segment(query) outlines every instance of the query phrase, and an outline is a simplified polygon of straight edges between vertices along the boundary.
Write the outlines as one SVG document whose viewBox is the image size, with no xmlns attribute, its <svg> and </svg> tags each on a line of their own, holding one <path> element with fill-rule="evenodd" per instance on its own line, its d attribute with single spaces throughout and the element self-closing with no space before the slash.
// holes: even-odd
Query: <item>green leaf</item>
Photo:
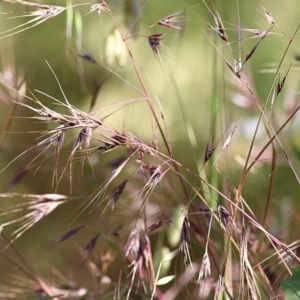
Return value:
<svg viewBox="0 0 300 300">
<path fill-rule="evenodd" d="M 300 299 L 300 267 L 296 267 L 298 268 L 294 268 L 293 271 L 292 276 L 287 279 L 288 280 L 283 281 L 282 286 L 285 295 L 284 298 L 286 300 L 295 300 Z"/>
</svg>

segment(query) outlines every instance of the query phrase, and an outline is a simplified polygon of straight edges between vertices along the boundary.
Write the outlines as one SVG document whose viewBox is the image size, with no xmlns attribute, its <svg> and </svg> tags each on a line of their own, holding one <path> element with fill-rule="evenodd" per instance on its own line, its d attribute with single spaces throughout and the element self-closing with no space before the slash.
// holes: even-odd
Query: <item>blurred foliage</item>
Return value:
<svg viewBox="0 0 300 300">
<path fill-rule="evenodd" d="M 290 277 L 282 283 L 282 286 L 285 293 L 285 295 L 284 299 L 289 300 L 293 300 L 300 299 L 300 269 L 298 268 L 294 268 L 293 271 L 292 276 Z"/>
</svg>

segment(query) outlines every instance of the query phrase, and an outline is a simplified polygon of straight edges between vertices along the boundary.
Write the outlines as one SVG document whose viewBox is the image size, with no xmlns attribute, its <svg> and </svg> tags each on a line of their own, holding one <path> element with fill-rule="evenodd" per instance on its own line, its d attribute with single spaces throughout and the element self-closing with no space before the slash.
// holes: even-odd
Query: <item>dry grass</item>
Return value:
<svg viewBox="0 0 300 300">
<path fill-rule="evenodd" d="M 235 24 L 226 18 L 226 8 L 203 1 L 196 4 L 182 2 L 165 14 L 165 5 L 134 1 L 116 5 L 103 1 L 88 3 L 70 1 L 61 6 L 18 0 L 4 0 L 0 7 L 2 16 L 7 17 L 0 34 L 0 41 L 11 40 L 47 24 L 51 27 L 64 13 L 67 17 L 66 34 L 66 51 L 76 63 L 78 86 L 73 85 L 74 90 L 84 90 L 88 100 L 85 106 L 73 102 L 54 66 L 44 57 L 46 67 L 55 83 L 54 91 L 43 91 L 28 80 L 35 69 L 22 76 L 17 61 L 7 58 L 4 50 L 1 56 L 5 59 L 0 72 L 0 98 L 6 108 L 1 135 L 1 173 L 4 179 L 0 199 L 1 246 L 0 254 L 8 270 L 1 278 L 0 299 L 192 299 L 279 299 L 283 298 L 282 281 L 292 274 L 292 269 L 300 263 L 297 231 L 290 228 L 300 223 L 296 203 L 289 203 L 292 213 L 284 220 L 282 232 L 275 232 L 281 226 L 274 221 L 285 218 L 281 209 L 285 207 L 276 185 L 277 178 L 287 167 L 293 182 L 281 184 L 299 191 L 297 148 L 289 137 L 300 107 L 288 94 L 290 75 L 298 58 L 285 65 L 294 46 L 300 23 L 285 32 L 269 9 L 260 6 L 260 29 L 243 19 L 239 1 L 230 1 L 237 13 Z M 195 35 L 204 35 L 214 61 L 210 65 L 213 78 L 210 82 L 194 56 L 192 61 L 199 73 L 187 75 L 193 80 L 199 78 L 195 92 L 208 92 L 209 105 L 186 101 L 193 92 L 180 87 L 181 71 L 169 66 L 168 43 L 190 37 L 191 44 Z M 264 54 L 272 36 L 279 39 L 282 49 L 270 81 L 259 85 L 249 66 L 259 66 L 260 53 Z M 93 17 L 100 22 L 101 30 L 107 26 L 102 60 L 83 50 L 84 25 Z M 181 120 L 184 138 L 173 139 L 178 134 L 170 120 L 174 115 Z M 254 127 L 241 134 L 247 123 L 248 114 L 256 117 Z M 160 96 L 159 81 L 167 82 L 166 93 Z M 255 176 L 262 179 L 264 195 L 257 187 Z M 105 89 L 109 89 L 111 99 L 104 103 Z M 286 96 L 286 110 L 278 103 Z M 141 41 L 143 45 L 142 56 L 136 48 Z M 221 102 L 218 98 L 231 98 L 230 104 Z M 88 84 L 90 74 L 96 74 L 92 84 Z M 203 140 L 200 132 L 205 130 L 207 134 Z M 200 109 L 197 116 L 194 121 L 193 112 Z M 13 133 L 22 133 L 19 141 Z M 63 70 L 69 75 L 69 68 L 67 64 Z M 31 137 L 24 144 L 24 134 Z M 26 131 L 28 123 L 35 129 Z M 201 113 L 205 119 L 199 123 Z M 107 88 L 106 81 L 113 81 Z M 9 23 L 21 19 L 21 23 Z M 33 247 L 36 242 L 42 246 Z"/>
</svg>

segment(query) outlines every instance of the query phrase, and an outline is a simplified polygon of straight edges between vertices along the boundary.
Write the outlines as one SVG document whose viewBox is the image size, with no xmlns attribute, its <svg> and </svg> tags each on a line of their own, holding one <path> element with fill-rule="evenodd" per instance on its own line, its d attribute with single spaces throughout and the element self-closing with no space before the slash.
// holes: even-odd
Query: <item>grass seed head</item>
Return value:
<svg viewBox="0 0 300 300">
<path fill-rule="evenodd" d="M 92 129 L 89 127 L 84 127 L 80 132 L 74 146 L 74 148 L 78 148 L 81 150 L 86 150 L 89 148 L 92 136 Z"/>
<path fill-rule="evenodd" d="M 83 225 L 81 226 L 80 226 L 76 228 L 70 230 L 66 232 L 60 236 L 55 240 L 54 244 L 57 245 L 65 241 L 74 236 L 79 232 L 86 226 Z"/>
<path fill-rule="evenodd" d="M 186 21 L 184 16 L 182 12 L 177 12 L 163 18 L 157 22 L 157 24 L 164 27 L 171 28 L 177 30 L 183 30 L 185 26 Z"/>
<path fill-rule="evenodd" d="M 212 27 L 218 35 L 223 41 L 228 42 L 228 38 L 225 27 L 224 26 L 220 16 L 218 12 L 217 11 L 214 13 L 211 12 L 211 14 L 213 18 L 215 23 L 215 27 Z"/>
<path fill-rule="evenodd" d="M 67 201 L 67 197 L 63 195 L 57 194 L 44 194 L 42 195 L 26 195 L 26 198 L 32 199 L 30 201 L 19 204 L 13 205 L 4 212 L 0 213 L 0 217 L 5 218 L 3 217 L 10 216 L 14 216 L 11 221 L 6 222 L 1 225 L 6 226 L 13 224 L 18 224 L 21 226 L 13 232 L 14 238 L 11 242 L 12 243 L 20 237 L 37 223 L 43 219 L 55 210 L 59 206 Z"/>
<path fill-rule="evenodd" d="M 96 234 L 93 238 L 89 240 L 87 244 L 85 246 L 83 250 L 83 254 L 84 260 L 87 259 L 88 255 L 89 257 L 91 253 L 94 249 L 100 236 L 100 234 Z"/>
<path fill-rule="evenodd" d="M 186 244 L 187 246 L 188 242 L 189 236 L 190 223 L 187 217 L 185 217 L 183 222 L 182 227 L 180 238 L 180 249 L 183 250 L 184 250 Z"/>
<path fill-rule="evenodd" d="M 158 33 L 148 36 L 148 41 L 151 48 L 153 52 L 157 55 L 158 55 L 160 48 L 161 50 L 162 44 L 162 37 L 166 34 L 161 33 Z"/>
<path fill-rule="evenodd" d="M 225 228 L 228 228 L 229 225 L 232 224 L 232 218 L 229 212 L 221 205 L 218 206 L 218 211 L 219 217 L 223 224 L 224 224 Z"/>
<path fill-rule="evenodd" d="M 137 228 L 135 227 L 134 226 L 130 233 L 125 247 L 125 256 L 129 258 L 131 260 L 136 260 L 137 256 L 138 258 L 138 254 L 140 247 L 140 234 Z"/>
<path fill-rule="evenodd" d="M 198 280 L 199 281 L 201 281 L 206 278 L 210 276 L 211 274 L 211 269 L 210 260 L 207 252 L 205 252 L 203 256 L 203 257 L 199 273 Z"/>
<path fill-rule="evenodd" d="M 90 11 L 89 13 L 96 11 L 98 14 L 99 15 L 103 12 L 110 12 L 110 9 L 106 3 L 106 1 L 102 0 L 98 0 L 98 1 L 90 6 Z"/>
<path fill-rule="evenodd" d="M 204 163 L 206 163 L 211 157 L 214 153 L 216 149 L 216 146 L 211 143 L 207 143 L 204 157 Z"/>
<path fill-rule="evenodd" d="M 112 204 L 113 208 L 115 204 L 116 204 L 120 197 L 127 183 L 127 180 L 125 180 L 115 188 L 111 193 L 108 198 L 108 201 Z"/>
<path fill-rule="evenodd" d="M 272 15 L 271 12 L 264 7 L 263 8 L 263 12 L 266 19 L 268 23 L 268 25 L 274 25 L 276 24 L 275 20 Z"/>
</svg>

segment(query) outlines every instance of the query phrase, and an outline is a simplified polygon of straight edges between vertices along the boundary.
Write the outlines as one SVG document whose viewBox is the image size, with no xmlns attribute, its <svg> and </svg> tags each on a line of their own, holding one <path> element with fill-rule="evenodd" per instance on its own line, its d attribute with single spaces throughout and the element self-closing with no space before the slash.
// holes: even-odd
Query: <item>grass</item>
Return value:
<svg viewBox="0 0 300 300">
<path fill-rule="evenodd" d="M 283 299 L 288 281 L 299 262 L 299 243 L 298 239 L 299 149 L 297 138 L 298 110 L 298 48 L 299 25 L 294 1 L 251 3 L 230 0 L 226 5 L 203 1 L 160 2 L 156 1 L 100 1 L 93 3 L 76 1 L 39 3 L 19 0 L 5 0 L 0 4 L 1 112 L 1 187 L 0 202 L 1 260 L 0 299 L 230 299 Z"/>
</svg>

